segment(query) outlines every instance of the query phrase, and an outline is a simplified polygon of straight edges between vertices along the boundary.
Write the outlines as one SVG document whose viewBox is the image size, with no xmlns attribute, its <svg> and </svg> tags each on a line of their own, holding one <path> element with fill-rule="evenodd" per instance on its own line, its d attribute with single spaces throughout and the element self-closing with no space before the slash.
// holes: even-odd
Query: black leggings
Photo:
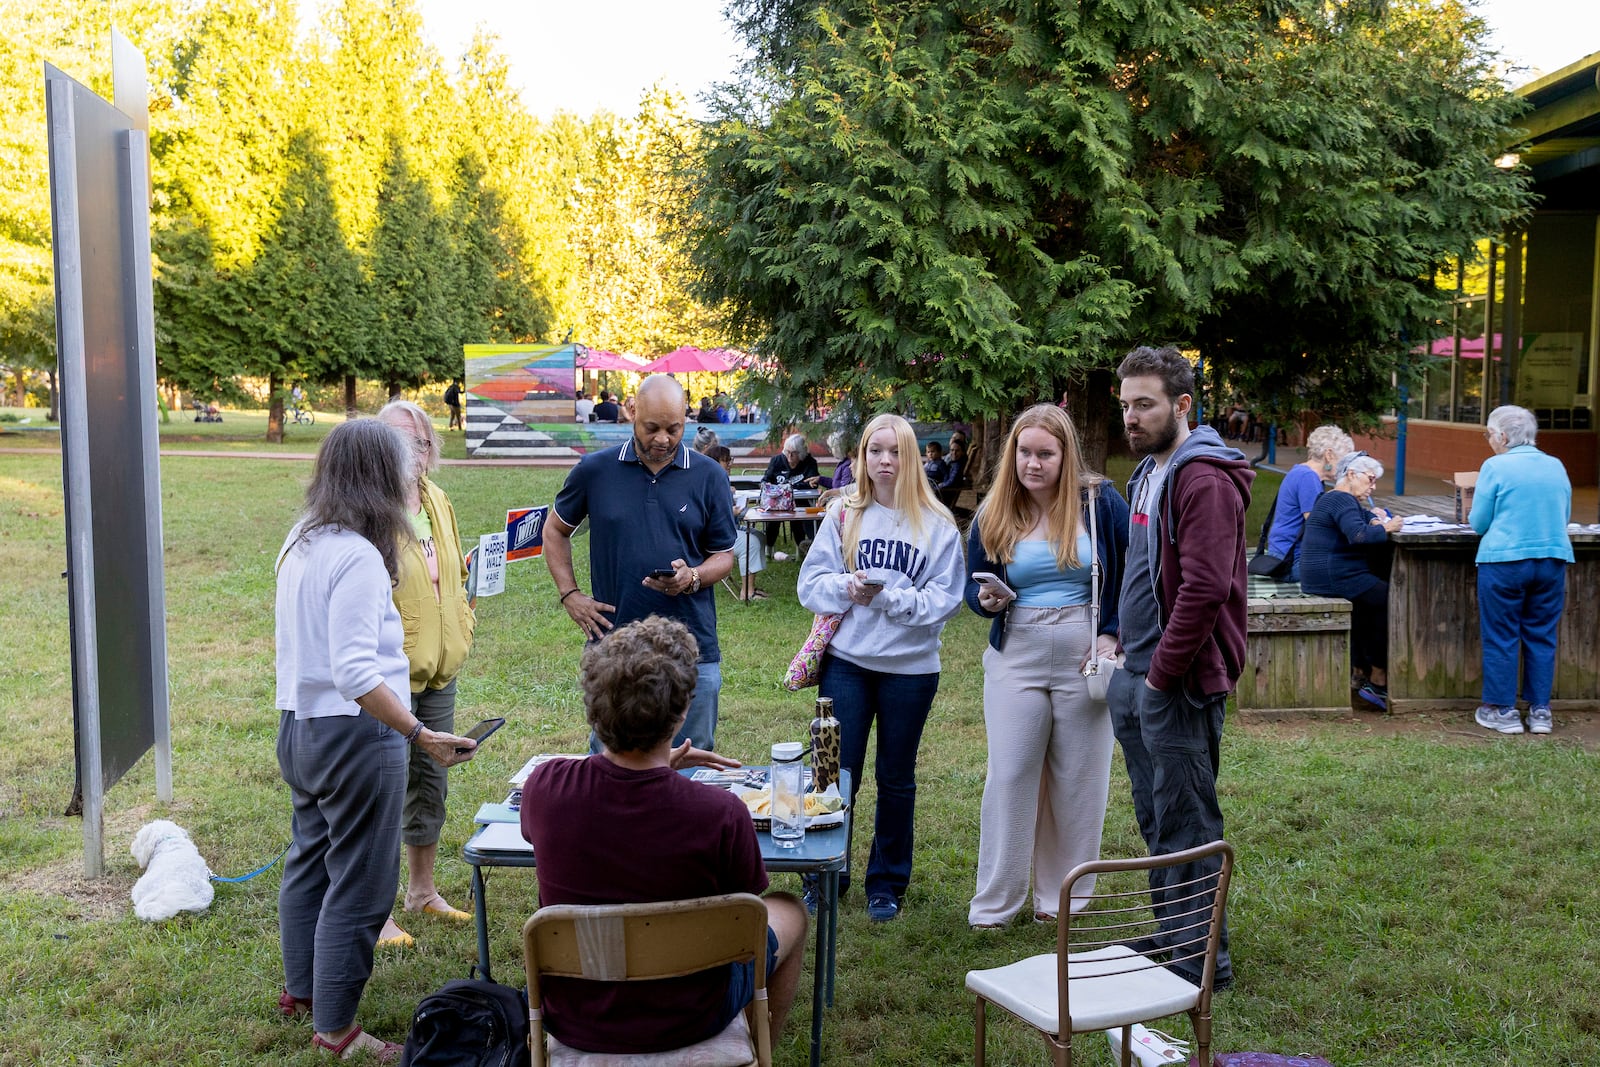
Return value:
<svg viewBox="0 0 1600 1067">
<path fill-rule="evenodd" d="M 1361 594 L 1352 597 L 1351 638 L 1351 661 L 1354 666 L 1387 670 L 1388 663 L 1389 599 L 1389 586 L 1387 582 L 1378 581 Z"/>
</svg>

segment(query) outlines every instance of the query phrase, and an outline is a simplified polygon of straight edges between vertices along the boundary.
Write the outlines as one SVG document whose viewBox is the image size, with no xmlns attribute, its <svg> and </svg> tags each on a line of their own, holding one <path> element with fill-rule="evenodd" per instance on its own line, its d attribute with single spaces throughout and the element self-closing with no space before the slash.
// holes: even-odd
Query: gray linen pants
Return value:
<svg viewBox="0 0 1600 1067">
<path fill-rule="evenodd" d="M 281 712 L 277 751 L 281 774 L 293 793 L 292 845 L 285 859 L 279 897 L 281 946 L 287 992 L 298 999 L 312 999 L 315 1030 L 325 1033 L 339 1031 L 352 1023 L 372 968 L 374 945 L 395 901 L 399 871 L 400 824 L 406 784 L 407 747 L 403 736 L 366 714 L 297 720 L 292 711 Z"/>
<path fill-rule="evenodd" d="M 977 889 L 969 908 L 970 924 L 1007 923 L 1026 905 L 1032 861 L 1034 911 L 1056 914 L 1063 877 L 1078 863 L 1098 859 L 1108 798 L 1113 739 L 1106 703 L 1091 700 L 1080 668 L 1090 647 L 1089 606 L 1011 609 L 1003 650 L 985 649 L 984 715 L 988 744 L 988 761 L 981 813 Z M 1075 893 L 1093 892 L 1093 878 L 1074 886 Z"/>
</svg>

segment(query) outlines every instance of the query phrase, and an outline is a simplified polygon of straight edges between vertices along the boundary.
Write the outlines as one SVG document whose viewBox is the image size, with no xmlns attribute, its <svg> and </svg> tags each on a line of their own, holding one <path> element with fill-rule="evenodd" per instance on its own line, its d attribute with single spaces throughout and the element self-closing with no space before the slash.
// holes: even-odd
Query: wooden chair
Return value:
<svg viewBox="0 0 1600 1067">
<path fill-rule="evenodd" d="M 1132 1064 L 1132 1025 L 1186 1012 L 1193 1026 L 1199 1064 L 1210 1064 L 1212 1043 L 1211 997 L 1225 903 L 1234 855 L 1227 842 L 1219 842 L 1159 857 L 1088 862 L 1073 868 L 1063 881 L 1058 916 L 1057 950 L 994 969 L 968 971 L 965 987 L 976 995 L 975 1064 L 984 1067 L 987 1003 L 994 1003 L 1041 1032 L 1058 1067 L 1071 1067 L 1074 1034 L 1121 1028 L 1123 1067 Z M 1198 879 L 1165 886 L 1158 903 L 1148 885 L 1149 872 L 1212 857 L 1220 859 L 1217 871 Z M 1097 876 L 1094 892 L 1073 895 L 1070 890 L 1083 876 Z M 1201 976 L 1197 985 L 1169 969 L 1171 965 Z M 1168 922 L 1162 931 L 1156 918 L 1157 906 Z"/>
<path fill-rule="evenodd" d="M 538 909 L 523 927 L 524 958 L 530 1008 L 530 1052 L 533 1067 L 598 1064 L 613 1065 L 694 1064 L 698 1067 L 771 1067 L 771 1051 L 767 1001 L 767 910 L 761 898 L 751 894 L 731 894 L 678 901 L 600 906 L 555 905 Z M 677 977 L 737 962 L 754 962 L 754 994 L 747 1008 L 722 1033 L 689 1048 L 654 1054 L 585 1053 L 561 1044 L 551 1034 L 548 1048 L 542 1020 L 541 979 L 546 976 L 608 981 L 630 981 Z"/>
</svg>

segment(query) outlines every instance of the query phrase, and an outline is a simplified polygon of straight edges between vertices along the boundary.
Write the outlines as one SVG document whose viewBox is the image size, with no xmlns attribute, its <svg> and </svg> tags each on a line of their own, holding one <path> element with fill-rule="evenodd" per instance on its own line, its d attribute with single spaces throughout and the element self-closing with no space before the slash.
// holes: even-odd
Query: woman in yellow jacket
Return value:
<svg viewBox="0 0 1600 1067">
<path fill-rule="evenodd" d="M 406 510 L 415 536 L 400 546 L 399 577 L 392 594 L 404 628 L 404 650 L 409 661 L 412 711 L 428 728 L 453 734 L 457 675 L 469 652 L 475 620 L 465 592 L 466 573 L 456 515 L 447 495 L 427 477 L 439 465 L 439 438 L 426 412 L 410 401 L 393 400 L 380 411 L 379 418 L 399 431 L 412 448 L 416 477 L 407 490 Z M 402 828 L 408 875 L 404 909 L 464 921 L 471 917 L 448 903 L 436 889 L 434 869 L 439 837 L 444 821 L 447 790 L 446 769 L 428 758 L 416 759 L 414 752 L 409 767 Z M 390 916 L 378 944 L 410 945 L 414 940 Z"/>
</svg>

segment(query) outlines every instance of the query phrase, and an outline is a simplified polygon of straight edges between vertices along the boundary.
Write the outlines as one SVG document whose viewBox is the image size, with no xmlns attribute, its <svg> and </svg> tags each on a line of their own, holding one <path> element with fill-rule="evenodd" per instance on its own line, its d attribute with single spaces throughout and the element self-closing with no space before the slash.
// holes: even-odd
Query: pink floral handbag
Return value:
<svg viewBox="0 0 1600 1067">
<path fill-rule="evenodd" d="M 798 652 L 793 658 L 784 676 L 783 683 L 787 690 L 794 692 L 817 685 L 819 681 L 821 659 L 827 646 L 835 634 L 843 617 L 841 614 L 816 614 L 810 631 Z M 839 524 L 842 537 L 844 506 L 839 507 Z"/>
</svg>

